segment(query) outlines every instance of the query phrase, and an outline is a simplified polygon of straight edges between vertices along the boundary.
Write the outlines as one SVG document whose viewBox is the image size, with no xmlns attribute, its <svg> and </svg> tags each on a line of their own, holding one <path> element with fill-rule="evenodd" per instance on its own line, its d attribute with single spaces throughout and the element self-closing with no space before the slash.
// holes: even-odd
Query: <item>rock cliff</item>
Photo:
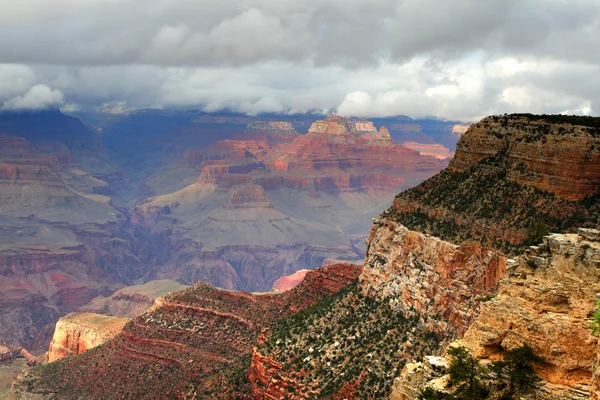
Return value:
<svg viewBox="0 0 600 400">
<path fill-rule="evenodd" d="M 596 192 L 600 187 L 600 131 L 596 126 L 578 125 L 567 119 L 537 117 L 522 115 L 500 117 L 488 117 L 470 127 L 468 133 L 462 136 L 457 146 L 456 156 L 450 164 L 450 169 L 458 171 L 466 171 L 484 159 L 501 155 L 508 165 L 506 179 L 543 190 L 571 200 L 579 200 Z"/>
<path fill-rule="evenodd" d="M 286 394 L 296 398 L 309 398 L 333 396 L 337 398 L 382 398 L 391 394 L 393 381 L 407 361 L 429 351 L 439 351 L 441 343 L 446 343 L 464 333 L 478 313 L 482 298 L 495 292 L 506 267 L 506 258 L 495 250 L 482 247 L 474 243 L 466 243 L 459 246 L 408 229 L 392 221 L 376 218 L 369 238 L 365 265 L 357 285 L 337 295 L 328 303 L 282 321 L 267 335 L 267 339 L 253 354 L 249 376 L 254 398 L 285 398 Z"/>
<path fill-rule="evenodd" d="M 598 340 L 592 333 L 590 317 L 594 310 L 597 294 L 600 290 L 598 266 L 600 259 L 599 231 L 583 229 L 577 234 L 552 234 L 546 237 L 541 245 L 532 247 L 516 260 L 509 260 L 507 274 L 500 282 L 497 295 L 486 299 L 481 306 L 480 312 L 462 338 L 461 344 L 468 348 L 473 355 L 485 362 L 501 360 L 503 351 L 510 350 L 526 344 L 532 347 L 536 354 L 544 358 L 546 362 L 536 366 L 536 373 L 541 379 L 532 394 L 533 398 L 557 400 L 562 399 L 588 399 L 595 380 L 593 375 Z M 393 394 L 398 399 L 415 399 L 423 387 L 439 383 L 441 378 L 447 372 L 428 373 L 427 362 L 407 365 L 395 383 Z"/>
<path fill-rule="evenodd" d="M 497 290 L 499 281 L 506 271 L 506 258 L 496 250 L 482 247 L 474 242 L 457 245 L 417 232 L 411 231 L 401 225 L 388 220 L 376 219 L 370 235 L 364 270 L 360 278 L 361 287 L 365 296 L 377 297 L 390 302 L 393 308 L 407 315 L 428 316 L 428 328 L 449 334 L 454 332 L 462 336 L 476 316 L 479 308 L 479 299 Z"/>
<path fill-rule="evenodd" d="M 96 347 L 106 342 L 119 334 L 129 319 L 104 316 L 96 314 L 86 313 L 73 313 L 60 318 L 56 324 L 54 334 L 48 350 L 47 359 L 48 362 L 53 362 L 68 356 L 80 354 L 88 350 Z"/>
<path fill-rule="evenodd" d="M 460 140 L 455 157 L 447 169 L 415 188 L 398 195 L 387 216 L 415 230 L 433 234 L 456 243 L 471 239 L 507 252 L 517 254 L 541 238 L 535 232 L 541 226 L 548 226 L 546 231 L 573 232 L 579 227 L 597 227 L 600 221 L 599 188 L 600 136 L 597 132 L 598 118 L 586 118 L 559 116 L 510 115 L 498 117 L 488 117 L 470 127 Z"/>
</svg>

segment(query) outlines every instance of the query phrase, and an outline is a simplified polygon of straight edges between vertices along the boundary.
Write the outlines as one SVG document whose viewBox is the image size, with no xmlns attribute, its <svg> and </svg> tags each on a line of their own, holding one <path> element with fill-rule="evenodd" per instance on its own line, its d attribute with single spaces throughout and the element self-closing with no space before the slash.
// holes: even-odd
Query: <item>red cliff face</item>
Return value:
<svg viewBox="0 0 600 400">
<path fill-rule="evenodd" d="M 421 157 L 419 153 L 394 143 L 386 129 L 382 127 L 378 133 L 371 122 L 362 122 L 354 123 L 345 119 L 337 117 L 314 122 L 307 134 L 297 137 L 293 142 L 276 147 L 266 158 L 265 164 L 267 171 L 283 173 L 283 186 L 302 190 L 313 189 L 319 191 L 342 191 L 369 190 L 375 187 L 395 190 L 406 182 L 433 174 L 445 166 L 445 163 L 430 157 Z"/>
<path fill-rule="evenodd" d="M 511 167 L 508 171 L 507 179 L 553 193 L 567 199 L 578 200 L 597 191 L 600 187 L 600 136 L 596 134 L 595 128 L 553 122 L 542 119 L 534 120 L 524 117 L 489 117 L 471 126 L 458 143 L 455 157 L 449 167 L 454 170 L 465 171 L 485 158 L 501 155 Z"/>
</svg>

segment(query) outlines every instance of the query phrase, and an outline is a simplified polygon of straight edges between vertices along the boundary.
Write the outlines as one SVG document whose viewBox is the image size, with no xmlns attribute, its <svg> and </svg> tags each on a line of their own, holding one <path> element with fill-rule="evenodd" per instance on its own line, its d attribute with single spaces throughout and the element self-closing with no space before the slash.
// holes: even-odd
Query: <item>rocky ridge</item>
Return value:
<svg viewBox="0 0 600 400">
<path fill-rule="evenodd" d="M 199 283 L 188 289 L 159 298 L 151 310 L 128 323 L 120 334 L 104 344 L 75 357 L 68 357 L 50 364 L 26 370 L 12 387 L 12 398 L 51 398 L 58 393 L 65 399 L 85 397 L 108 398 L 116 393 L 127 398 L 174 397 L 227 398 L 245 397 L 249 388 L 245 382 L 245 373 L 249 365 L 253 346 L 260 340 L 261 333 L 278 320 L 294 314 L 345 288 L 354 281 L 360 272 L 360 267 L 348 265 L 337 265 L 309 272 L 301 284 L 288 292 L 277 294 L 257 294 L 221 290 Z"/>
<path fill-rule="evenodd" d="M 468 243 L 458 246 L 408 229 L 392 221 L 376 219 L 371 232 L 363 271 L 357 284 L 332 298 L 326 303 L 279 322 L 268 339 L 253 355 L 249 378 L 253 384 L 252 391 L 254 398 L 310 398 L 334 396 L 352 398 L 380 398 L 391 393 L 393 381 L 406 362 L 427 351 L 436 351 L 441 343 L 450 341 L 463 334 L 478 313 L 482 298 L 494 292 L 506 267 L 506 258 L 495 250 L 484 248 L 474 243 Z"/>
</svg>

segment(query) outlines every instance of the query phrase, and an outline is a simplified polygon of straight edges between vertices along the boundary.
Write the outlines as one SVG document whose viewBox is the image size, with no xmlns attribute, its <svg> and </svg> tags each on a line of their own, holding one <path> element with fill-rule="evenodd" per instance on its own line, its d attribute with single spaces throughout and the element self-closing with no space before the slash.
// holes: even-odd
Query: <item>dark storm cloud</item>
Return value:
<svg viewBox="0 0 600 400">
<path fill-rule="evenodd" d="M 596 50 L 600 42 L 600 4 L 595 0 L 359 0 L 24 0 L 14 1 L 0 0 L 0 64 L 0 103 L 5 108 L 27 105 L 101 106 L 106 103 L 129 107 L 174 107 L 200 105 L 211 110 L 226 107 L 252 113 L 267 111 L 303 111 L 313 109 L 338 109 L 343 113 L 382 115 L 402 113 L 472 119 L 491 112 L 551 110 L 589 112 L 600 107 L 597 86 L 600 56 Z"/>
</svg>

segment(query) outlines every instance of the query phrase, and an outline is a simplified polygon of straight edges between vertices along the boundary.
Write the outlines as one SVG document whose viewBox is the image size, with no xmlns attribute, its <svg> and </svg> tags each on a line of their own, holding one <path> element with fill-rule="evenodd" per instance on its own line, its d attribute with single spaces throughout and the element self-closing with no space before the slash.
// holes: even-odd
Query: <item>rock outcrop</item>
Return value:
<svg viewBox="0 0 600 400">
<path fill-rule="evenodd" d="M 500 283 L 497 295 L 485 299 L 481 306 L 479 314 L 464 335 L 460 343 L 484 363 L 502 360 L 503 351 L 512 350 L 526 344 L 532 347 L 535 353 L 544 358 L 545 362 L 535 366 L 536 373 L 541 378 L 532 394 L 533 398 L 553 400 L 590 398 L 591 388 L 597 384 L 594 374 L 594 366 L 596 362 L 597 337 L 593 335 L 589 317 L 594 312 L 596 297 L 600 289 L 600 273 L 597 267 L 600 262 L 600 243 L 597 239 L 598 230 L 580 230 L 579 234 L 555 234 L 545 237 L 542 244 L 532 247 L 516 260 L 509 260 L 507 273 Z M 439 385 L 445 372 L 438 369 L 432 374 L 426 360 L 421 363 L 407 364 L 394 384 L 394 399 L 413 400 L 424 387 Z M 436 389 L 445 390 L 444 384 Z"/>
<path fill-rule="evenodd" d="M 456 245 L 408 229 L 401 225 L 385 219 L 375 219 L 368 243 L 364 269 L 356 286 L 322 308 L 305 314 L 301 320 L 291 318 L 281 322 L 258 348 L 252 359 L 250 378 L 254 398 L 285 399 L 286 393 L 293 398 L 313 398 L 329 396 L 336 398 L 384 398 L 393 393 L 392 386 L 403 365 L 424 353 L 440 350 L 440 343 L 448 343 L 465 332 L 477 315 L 483 298 L 494 293 L 506 268 L 506 259 L 500 252 L 471 243 Z"/>
<path fill-rule="evenodd" d="M 547 398 L 584 398 L 580 392 L 589 392 L 597 341 L 590 327 L 590 316 L 594 311 L 596 295 L 600 292 L 600 243 L 582 230 L 581 234 L 553 234 L 545 238 L 543 244 L 531 248 L 510 267 L 506 276 L 502 281 L 497 296 L 483 305 L 479 316 L 464 336 L 463 343 L 476 357 L 493 360 L 500 358 L 502 350 L 510 350 L 525 344 L 530 345 L 536 353 L 544 358 L 546 363 L 536 368 L 536 372 L 549 385 L 540 387 L 540 396 Z"/>
<path fill-rule="evenodd" d="M 309 270 L 304 269 L 298 271 L 291 275 L 281 277 L 275 281 L 272 287 L 272 291 L 286 291 L 291 289 L 298 285 L 304 278 L 309 271 Z"/>
<path fill-rule="evenodd" d="M 488 117 L 471 127 L 458 143 L 455 157 L 450 164 L 450 169 L 458 171 L 466 171 L 484 159 L 501 156 L 512 167 L 507 169 L 506 180 L 532 186 L 570 200 L 579 200 L 596 192 L 600 187 L 600 135 L 597 127 L 591 126 L 572 124 L 568 118 L 548 118 L 523 115 L 501 117 Z"/>
<path fill-rule="evenodd" d="M 429 328 L 449 335 L 453 332 L 461 336 L 471 324 L 478 312 L 480 303 L 478 299 L 496 291 L 500 279 L 506 270 L 506 257 L 493 249 L 482 247 L 474 242 L 457 245 L 417 232 L 411 231 L 399 224 L 385 219 L 376 219 L 370 235 L 364 270 L 359 281 L 365 296 L 376 297 L 389 301 L 392 307 L 408 315 L 427 316 L 427 324 Z"/>
<path fill-rule="evenodd" d="M 97 314 L 85 313 L 73 313 L 60 318 L 57 322 L 53 337 L 48 350 L 47 359 L 48 362 L 53 362 L 68 356 L 81 354 L 106 342 L 120 333 L 129 319 L 105 316 Z"/>
</svg>

